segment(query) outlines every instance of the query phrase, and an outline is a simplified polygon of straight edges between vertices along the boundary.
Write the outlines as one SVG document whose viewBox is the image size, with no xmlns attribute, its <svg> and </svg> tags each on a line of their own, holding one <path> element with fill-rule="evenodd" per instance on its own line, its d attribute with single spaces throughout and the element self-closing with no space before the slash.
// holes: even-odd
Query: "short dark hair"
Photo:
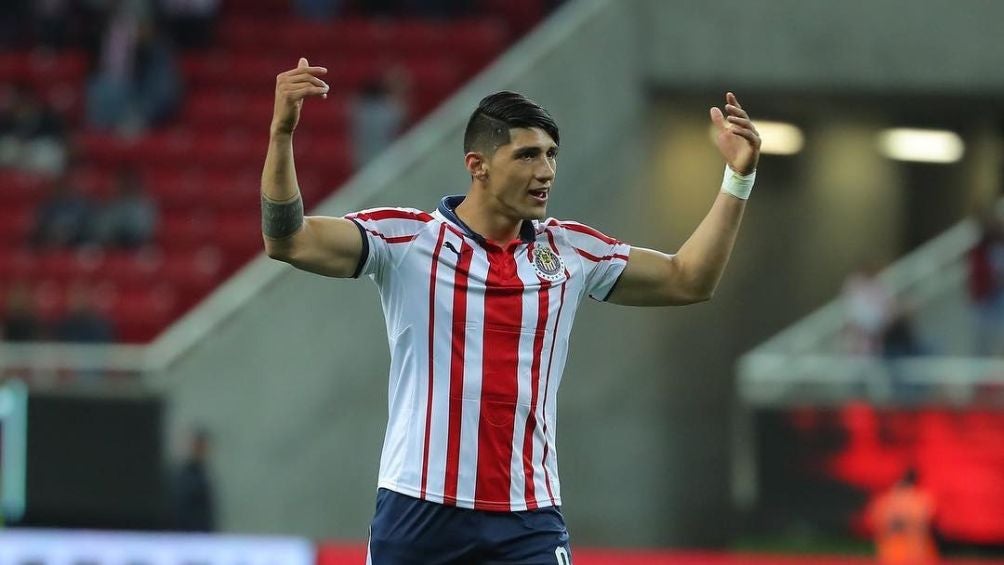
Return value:
<svg viewBox="0 0 1004 565">
<path fill-rule="evenodd" d="M 507 144 L 511 141 L 509 130 L 513 128 L 540 128 L 550 135 L 556 144 L 560 144 L 558 126 L 548 112 L 538 104 L 518 93 L 510 91 L 500 91 L 483 98 L 469 119 L 464 136 L 464 153 L 475 151 L 492 153 L 499 147 Z"/>
</svg>

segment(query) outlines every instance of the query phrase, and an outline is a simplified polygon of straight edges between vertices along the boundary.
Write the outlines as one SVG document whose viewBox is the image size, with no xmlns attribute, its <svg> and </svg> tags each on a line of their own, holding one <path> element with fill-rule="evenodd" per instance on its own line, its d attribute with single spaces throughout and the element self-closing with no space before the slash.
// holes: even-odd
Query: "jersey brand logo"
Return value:
<svg viewBox="0 0 1004 565">
<path fill-rule="evenodd" d="M 562 259 L 548 247 L 542 246 L 534 249 L 534 265 L 537 275 L 542 279 L 553 282 L 560 280 L 563 276 L 564 266 Z"/>
<path fill-rule="evenodd" d="M 451 242 L 447 241 L 443 246 L 454 252 L 458 257 L 461 255 L 459 251 L 455 248 Z"/>
</svg>

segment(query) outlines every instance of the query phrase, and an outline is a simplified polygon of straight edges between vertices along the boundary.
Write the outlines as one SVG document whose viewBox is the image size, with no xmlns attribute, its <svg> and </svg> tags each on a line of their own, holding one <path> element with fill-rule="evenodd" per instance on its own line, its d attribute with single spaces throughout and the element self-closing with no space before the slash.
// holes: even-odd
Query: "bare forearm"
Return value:
<svg viewBox="0 0 1004 565">
<path fill-rule="evenodd" d="M 261 190 L 262 232 L 265 237 L 265 247 L 270 256 L 277 258 L 283 258 L 292 248 L 292 236 L 301 230 L 304 223 L 303 204 L 298 189 L 293 158 L 291 134 L 271 135 L 262 175 Z"/>
<path fill-rule="evenodd" d="M 720 191 L 711 209 L 695 231 L 679 250 L 676 257 L 687 280 L 687 284 L 695 295 L 710 297 L 714 292 L 723 274 L 733 249 L 744 212 L 746 201 Z"/>
<path fill-rule="evenodd" d="M 283 134 L 271 133 L 261 180 L 261 187 L 262 195 L 274 202 L 285 202 L 295 199 L 299 194 L 293 154 L 292 134 Z"/>
</svg>

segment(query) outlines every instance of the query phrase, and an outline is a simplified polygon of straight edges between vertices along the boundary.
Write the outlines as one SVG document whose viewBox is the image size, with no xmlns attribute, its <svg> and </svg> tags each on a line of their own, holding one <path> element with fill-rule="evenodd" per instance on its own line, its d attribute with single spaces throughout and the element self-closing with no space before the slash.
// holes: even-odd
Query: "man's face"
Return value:
<svg viewBox="0 0 1004 565">
<path fill-rule="evenodd" d="M 512 128 L 510 132 L 510 143 L 499 147 L 487 161 L 487 189 L 489 198 L 496 210 L 514 219 L 542 219 L 546 217 L 546 208 L 556 169 L 557 145 L 545 131 L 539 128 Z"/>
</svg>

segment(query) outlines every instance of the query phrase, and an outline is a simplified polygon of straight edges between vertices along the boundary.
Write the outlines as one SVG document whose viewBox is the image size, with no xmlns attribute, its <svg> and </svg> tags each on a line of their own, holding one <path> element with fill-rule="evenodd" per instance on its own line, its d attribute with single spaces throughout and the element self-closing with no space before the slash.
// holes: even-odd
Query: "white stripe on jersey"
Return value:
<svg viewBox="0 0 1004 565">
<path fill-rule="evenodd" d="M 533 398 L 532 383 L 534 348 L 537 337 L 536 328 L 528 328 L 520 334 L 517 374 L 530 376 L 532 378 L 519 378 L 517 382 L 517 398 L 513 430 L 512 451 L 510 466 L 510 508 L 515 511 L 526 510 L 526 486 L 524 462 L 524 442 L 528 433 L 532 442 L 535 430 L 528 428 L 528 418 Z M 538 321 L 538 312 L 539 302 L 537 298 L 538 292 L 532 297 L 524 296 L 522 303 L 522 319 Z M 530 287 L 538 281 L 531 262 L 517 262 L 517 273 L 525 287 Z M 542 315 L 547 316 L 545 311 Z"/>
<path fill-rule="evenodd" d="M 458 506 L 469 506 L 464 501 L 471 501 L 470 507 L 473 507 L 477 481 L 477 463 L 479 455 L 479 433 L 483 361 L 484 357 L 481 326 L 471 322 L 484 319 L 484 291 L 476 288 L 473 281 L 482 280 L 487 276 L 488 262 L 484 249 L 472 245 L 474 252 L 469 271 L 468 284 L 473 287 L 467 292 L 467 311 L 465 331 L 465 343 L 462 414 L 462 422 L 460 432 L 460 463 L 457 490 Z"/>
</svg>

